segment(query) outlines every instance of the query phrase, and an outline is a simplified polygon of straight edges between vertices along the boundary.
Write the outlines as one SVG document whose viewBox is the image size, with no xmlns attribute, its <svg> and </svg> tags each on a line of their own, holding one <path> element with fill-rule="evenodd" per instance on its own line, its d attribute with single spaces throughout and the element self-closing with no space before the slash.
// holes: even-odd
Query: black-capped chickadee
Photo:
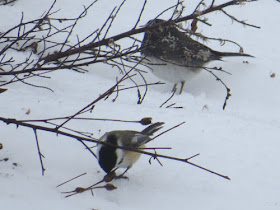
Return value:
<svg viewBox="0 0 280 210">
<path fill-rule="evenodd" d="M 105 133 L 99 140 L 107 143 L 113 145 L 124 147 L 129 149 L 144 148 L 146 143 L 151 140 L 150 136 L 154 134 L 157 131 L 162 128 L 163 122 L 158 122 L 151 125 L 140 132 L 136 131 L 128 130 L 118 130 Z M 108 174 L 111 172 L 115 172 L 116 169 L 121 168 L 126 168 L 125 172 L 121 176 L 140 158 L 141 154 L 136 152 L 130 151 L 103 144 L 98 144 L 97 151 L 97 155 L 99 164 L 104 171 Z"/>
</svg>

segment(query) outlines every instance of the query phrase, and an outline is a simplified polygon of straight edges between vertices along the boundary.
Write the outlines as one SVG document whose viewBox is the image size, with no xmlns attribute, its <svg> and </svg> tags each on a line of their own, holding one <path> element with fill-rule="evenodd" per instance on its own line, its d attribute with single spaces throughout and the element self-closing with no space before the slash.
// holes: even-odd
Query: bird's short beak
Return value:
<svg viewBox="0 0 280 210">
<path fill-rule="evenodd" d="M 143 28 L 147 26 L 147 24 L 143 25 L 140 25 L 139 28 Z"/>
</svg>

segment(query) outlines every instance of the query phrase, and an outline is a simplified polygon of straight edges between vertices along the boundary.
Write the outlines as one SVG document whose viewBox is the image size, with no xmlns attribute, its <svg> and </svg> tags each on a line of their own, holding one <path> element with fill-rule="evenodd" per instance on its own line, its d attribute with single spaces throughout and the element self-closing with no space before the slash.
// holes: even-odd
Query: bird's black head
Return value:
<svg viewBox="0 0 280 210">
<path fill-rule="evenodd" d="M 172 21 L 173 20 L 168 21 L 161 19 L 155 19 L 148 21 L 148 23 L 144 26 L 154 26 L 156 27 L 146 31 L 146 35 L 147 33 L 151 35 L 160 36 L 161 34 L 165 34 L 170 30 L 176 26 Z M 157 24 L 157 28 L 156 26 Z"/>
<path fill-rule="evenodd" d="M 144 36 L 142 43 L 142 47 L 141 52 L 145 55 L 149 56 L 155 49 L 158 49 L 159 45 L 163 44 L 164 40 L 168 41 L 168 39 L 166 40 L 170 35 L 174 33 L 174 30 L 176 33 L 176 24 L 173 22 L 160 19 L 153 19 L 148 22 L 145 26 L 146 27 L 153 27 L 151 28 L 146 30 Z"/>
<path fill-rule="evenodd" d="M 163 23 L 168 21 L 161 19 L 153 19 L 149 21 L 148 22 L 146 25 L 146 26 L 150 26 Z"/>
<path fill-rule="evenodd" d="M 116 148 L 111 146 L 106 145 L 102 145 L 101 149 L 99 151 L 99 163 L 101 167 L 106 173 L 110 173 L 115 166 L 116 166 L 117 158 L 116 152 Z M 111 135 L 108 135 L 106 140 L 105 141 L 110 144 L 118 146 L 117 145 L 117 136 L 113 134 L 109 134 Z"/>
</svg>

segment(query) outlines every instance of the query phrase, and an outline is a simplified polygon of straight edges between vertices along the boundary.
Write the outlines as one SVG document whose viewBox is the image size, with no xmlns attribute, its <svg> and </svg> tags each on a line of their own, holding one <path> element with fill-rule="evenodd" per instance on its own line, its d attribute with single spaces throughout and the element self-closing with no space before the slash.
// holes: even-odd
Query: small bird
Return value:
<svg viewBox="0 0 280 210">
<path fill-rule="evenodd" d="M 244 56 L 253 57 L 252 55 L 246 54 L 230 52 L 219 52 L 212 49 L 191 38 L 183 32 L 179 30 L 177 25 L 172 22 L 167 25 L 159 25 L 168 21 L 160 19 L 152 19 L 145 26 L 154 26 L 156 27 L 145 32 L 141 47 L 141 53 L 146 59 L 146 63 L 155 75 L 164 80 L 175 83 L 172 91 L 176 91 L 177 83 L 181 83 L 180 95 L 182 93 L 186 80 L 188 81 L 197 75 L 208 62 L 215 60 L 221 60 L 222 57 L 229 56 Z"/>
<path fill-rule="evenodd" d="M 114 147 L 115 146 L 119 146 L 124 147 L 130 149 L 145 148 L 145 144 L 151 140 L 150 136 L 154 134 L 157 131 L 162 128 L 163 122 L 158 122 L 151 125 L 140 132 L 136 131 L 128 130 L 118 130 L 105 133 L 99 140 L 108 144 L 98 144 L 97 151 L 97 156 L 99 164 L 104 171 L 108 174 L 113 173 L 119 168 L 126 168 L 123 174 L 117 177 L 121 178 L 132 166 L 140 157 L 141 153 L 135 152 Z M 112 146 L 107 145 L 111 144 Z"/>
</svg>

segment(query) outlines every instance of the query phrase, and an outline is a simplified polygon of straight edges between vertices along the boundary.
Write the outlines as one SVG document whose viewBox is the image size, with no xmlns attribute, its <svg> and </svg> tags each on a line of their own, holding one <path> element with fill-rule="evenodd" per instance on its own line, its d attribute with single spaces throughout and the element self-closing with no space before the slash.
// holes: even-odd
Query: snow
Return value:
<svg viewBox="0 0 280 210">
<path fill-rule="evenodd" d="M 155 160 L 149 165 L 149 157 L 143 155 L 134 167 L 128 171 L 129 180 L 116 180 L 112 182 L 119 189 L 112 191 L 98 189 L 94 191 L 94 196 L 87 192 L 67 198 L 62 192 L 73 190 L 77 187 L 87 187 L 101 180 L 104 175 L 95 158 L 76 140 L 40 131 L 38 133 L 41 151 L 44 155 L 45 176 L 41 176 L 41 169 L 33 130 L 0 122 L 0 142 L 4 146 L 0 153 L 0 160 L 9 157 L 9 161 L 0 161 L 0 202 L 3 209 L 70 209 L 206 209 L 221 210 L 252 209 L 256 210 L 269 209 L 280 209 L 279 131 L 280 126 L 279 113 L 280 98 L 277 92 L 280 88 L 278 66 L 280 50 L 279 41 L 279 10 L 280 4 L 276 1 L 258 1 L 242 6 L 228 7 L 227 12 L 258 26 L 262 29 L 244 27 L 224 17 L 219 13 L 209 14 L 209 20 L 214 26 L 199 25 L 200 32 L 211 37 L 221 37 L 234 40 L 242 45 L 246 53 L 252 54 L 256 58 L 229 58 L 222 62 L 212 62 L 211 66 L 221 66 L 233 75 L 218 74 L 231 89 L 232 94 L 224 111 L 222 107 L 226 93 L 224 88 L 207 72 L 203 72 L 187 84 L 183 94 L 175 96 L 169 104 L 173 102 L 182 109 L 158 108 L 169 96 L 172 84 L 159 85 L 150 87 L 146 98 L 142 105 L 137 105 L 137 92 L 133 89 L 121 93 L 114 104 L 111 98 L 97 103 L 92 113 L 86 113 L 83 117 L 105 118 L 129 120 L 139 120 L 145 117 L 153 117 L 153 122 L 164 121 L 164 130 L 185 121 L 183 125 L 157 138 L 150 146 L 165 147 L 172 147 L 172 150 L 158 151 L 162 154 L 185 158 L 201 153 L 191 161 L 230 177 L 229 181 L 184 163 L 162 159 L 163 168 Z M 0 102 L 1 117 L 21 119 L 40 119 L 72 115 L 91 102 L 115 83 L 118 70 L 101 64 L 88 67 L 90 72 L 83 74 L 66 70 L 56 71 L 49 75 L 52 79 L 36 78 L 28 80 L 34 84 L 46 85 L 55 92 L 18 83 L 15 83 L 5 87 L 7 91 L 0 94 Z M 18 23 L 23 10 L 26 20 L 39 17 L 52 4 L 51 0 L 39 2 L 20 0 L 12 6 L 0 6 L 0 23 L 2 32 Z M 74 120 L 66 126 L 82 131 L 93 133 L 94 137 L 99 138 L 107 131 L 125 129 L 141 130 L 145 128 L 139 124 L 101 121 L 82 121 Z M 112 9 L 119 1 L 98 1 L 75 33 L 85 36 L 101 25 Z M 109 34 L 116 34 L 130 29 L 136 22 L 143 1 L 137 0 L 127 2 L 119 14 L 119 18 Z M 91 1 L 58 0 L 55 9 L 62 9 L 55 15 L 68 17 L 78 15 Z M 159 6 L 153 1 L 149 1 L 140 24 L 144 24 L 164 9 L 178 2 L 165 0 Z M 236 46 L 228 44 L 222 47 L 216 42 L 208 42 L 209 46 L 218 50 L 237 51 Z M 60 187 L 56 186 L 84 172 L 88 173 Z M 186 12 L 191 11 L 198 1 L 186 2 Z M 159 81 L 154 75 L 146 74 L 147 79 L 152 82 Z M 15 51 L 13 57 L 21 59 L 26 55 Z M 273 72 L 277 75 L 273 78 L 270 76 Z"/>
</svg>

